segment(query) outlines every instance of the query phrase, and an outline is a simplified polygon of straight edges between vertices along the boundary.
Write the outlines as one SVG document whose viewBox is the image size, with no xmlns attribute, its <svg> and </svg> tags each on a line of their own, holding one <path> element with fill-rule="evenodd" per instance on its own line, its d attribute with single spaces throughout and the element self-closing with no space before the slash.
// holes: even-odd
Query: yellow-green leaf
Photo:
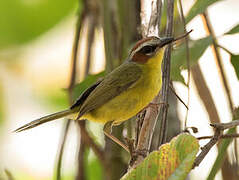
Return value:
<svg viewBox="0 0 239 180">
<path fill-rule="evenodd" d="M 0 3 L 0 49 L 14 47 L 17 45 L 21 45 L 30 41 L 38 37 L 42 34 L 47 31 L 62 20 L 71 13 L 74 13 L 74 11 L 77 7 L 77 1 L 75 0 L 36 0 L 25 1 L 23 0 L 2 0 Z M 79 1 L 81 5 L 81 1 Z"/>
<path fill-rule="evenodd" d="M 197 139 L 191 135 L 184 133 L 172 139 L 170 143 L 167 143 L 161 146 L 159 150 L 151 153 L 145 158 L 145 160 L 134 169 L 129 172 L 124 176 L 123 176 L 121 180 L 146 180 L 144 179 L 151 180 L 181 180 L 185 179 L 187 175 L 190 171 L 192 167 L 194 161 L 199 148 L 199 145 Z"/>
<path fill-rule="evenodd" d="M 239 55 L 231 55 L 231 64 L 232 64 L 235 71 L 238 79 L 239 79 Z"/>
<path fill-rule="evenodd" d="M 211 5 L 216 2 L 221 1 L 219 0 L 197 0 L 192 7 L 186 17 L 186 23 L 190 22 L 194 17 L 202 13 Z"/>
<path fill-rule="evenodd" d="M 232 28 L 232 29 L 225 33 L 226 34 L 230 34 L 231 35 L 232 34 L 239 33 L 239 24 L 237 24 L 237 25 Z"/>
<path fill-rule="evenodd" d="M 186 48 L 185 44 L 183 43 L 172 52 L 172 56 L 171 61 L 172 61 L 171 66 L 171 79 L 175 81 L 179 81 L 184 83 L 183 80 L 182 76 L 180 74 L 181 69 L 186 69 L 187 65 Z M 210 36 L 206 37 L 201 39 L 189 41 L 189 56 L 190 66 L 192 66 L 197 63 L 199 59 L 203 54 L 204 52 L 212 42 L 212 37 Z"/>
</svg>

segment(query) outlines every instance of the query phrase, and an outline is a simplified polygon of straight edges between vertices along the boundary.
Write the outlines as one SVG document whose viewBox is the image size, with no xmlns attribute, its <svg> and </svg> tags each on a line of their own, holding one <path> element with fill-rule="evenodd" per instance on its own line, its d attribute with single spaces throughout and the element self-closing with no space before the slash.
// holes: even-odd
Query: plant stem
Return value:
<svg viewBox="0 0 239 180">
<path fill-rule="evenodd" d="M 168 103 L 168 98 L 170 79 L 170 70 L 171 50 L 172 46 L 173 45 L 169 44 L 166 49 L 165 51 L 163 65 L 162 72 L 163 70 L 162 79 L 162 91 L 161 89 L 162 95 L 161 102 L 163 102 L 163 103 L 160 109 L 162 116 L 160 125 L 160 129 L 159 133 L 160 133 L 159 137 L 159 141 L 158 146 L 159 146 L 166 142 L 167 130 L 167 123 Z M 167 0 L 167 16 L 166 35 L 168 37 L 172 37 L 173 33 L 173 26 L 174 4 L 174 0 Z"/>
<path fill-rule="evenodd" d="M 187 35 L 185 38 L 186 53 L 187 67 L 188 79 L 186 84 L 188 92 L 187 106 L 188 108 L 189 107 L 190 95 L 190 67 L 189 45 L 189 39 Z M 179 7 L 180 13 L 181 17 L 180 15 L 183 25 L 184 29 L 184 33 L 186 33 L 187 32 L 186 27 L 186 23 L 185 19 L 182 5 L 182 1 L 181 0 L 177 1 L 179 2 Z M 184 125 L 184 129 L 188 128 L 187 127 L 187 125 L 188 113 L 189 109 L 187 108 L 185 118 Z"/>
<path fill-rule="evenodd" d="M 74 85 L 75 83 L 76 76 L 77 58 L 78 47 L 80 34 L 81 26 L 85 16 L 84 17 L 84 13 L 80 14 L 82 15 L 78 15 L 77 20 L 76 30 L 74 39 L 72 53 L 71 68 L 71 72 L 69 84 L 68 89 L 68 100 L 70 105 L 72 104 L 73 100 L 72 94 Z M 65 124 L 62 131 L 63 132 L 62 137 L 59 144 L 60 144 L 59 152 L 56 159 L 57 163 L 56 172 L 56 179 L 59 180 L 61 179 L 61 174 L 62 160 L 65 144 L 69 128 L 71 120 L 66 120 Z"/>
<path fill-rule="evenodd" d="M 201 15 L 204 25 L 204 27 L 208 35 L 211 35 L 213 39 L 213 42 L 212 49 L 218 69 L 219 73 L 220 76 L 224 87 L 226 92 L 227 100 L 228 100 L 231 113 L 232 113 L 234 108 L 233 105 L 231 92 L 230 92 L 228 83 L 226 79 L 225 71 L 222 64 L 222 59 L 220 53 L 219 53 L 217 44 L 218 44 L 216 37 L 214 32 L 210 21 L 208 17 L 208 13 L 206 11 Z"/>
</svg>

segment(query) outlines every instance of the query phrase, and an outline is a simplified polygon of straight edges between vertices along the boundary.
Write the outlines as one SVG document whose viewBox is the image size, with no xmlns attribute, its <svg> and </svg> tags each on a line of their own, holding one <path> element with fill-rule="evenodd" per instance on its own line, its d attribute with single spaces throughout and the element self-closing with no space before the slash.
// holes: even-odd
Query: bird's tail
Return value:
<svg viewBox="0 0 239 180">
<path fill-rule="evenodd" d="M 65 110 L 58 112 L 42 117 L 31 122 L 26 124 L 15 130 L 13 131 L 15 132 L 19 132 L 33 128 L 47 122 L 51 121 L 64 117 L 73 113 L 75 113 L 70 109 L 66 109 L 68 110 Z"/>
</svg>

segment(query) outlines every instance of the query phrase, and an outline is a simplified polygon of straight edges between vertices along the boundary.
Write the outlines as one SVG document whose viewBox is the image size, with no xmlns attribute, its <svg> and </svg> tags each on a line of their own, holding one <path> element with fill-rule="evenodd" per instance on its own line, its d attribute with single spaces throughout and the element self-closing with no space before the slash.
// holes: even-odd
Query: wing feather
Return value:
<svg viewBox="0 0 239 180">
<path fill-rule="evenodd" d="M 103 81 L 101 80 L 99 81 L 98 81 L 85 90 L 80 96 L 80 98 L 79 96 L 75 102 L 74 102 L 70 108 L 71 109 L 80 109 L 80 107 L 88 97 L 93 90 Z"/>
<path fill-rule="evenodd" d="M 133 62 L 126 62 L 120 66 L 113 71 L 105 77 L 101 83 L 92 91 L 87 98 L 83 103 L 80 109 L 78 117 L 79 118 L 86 113 L 97 108 L 101 106 L 128 89 L 129 88 L 133 86 L 141 76 L 142 72 L 141 68 L 135 63 Z"/>
</svg>

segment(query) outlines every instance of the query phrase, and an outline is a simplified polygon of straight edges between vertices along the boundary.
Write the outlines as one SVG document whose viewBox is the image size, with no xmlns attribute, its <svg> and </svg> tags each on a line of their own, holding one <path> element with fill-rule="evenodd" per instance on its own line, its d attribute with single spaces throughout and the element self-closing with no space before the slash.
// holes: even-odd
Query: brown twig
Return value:
<svg viewBox="0 0 239 180">
<path fill-rule="evenodd" d="M 85 76 L 86 77 L 89 73 L 91 63 L 91 57 L 92 45 L 94 40 L 95 34 L 95 30 L 98 23 L 98 11 L 99 11 L 95 4 L 98 4 L 96 3 L 91 3 L 95 5 L 90 5 L 93 7 L 87 7 L 91 10 L 86 10 L 88 11 L 88 15 L 87 20 L 88 26 L 87 43 L 87 53 L 86 57 L 87 57 L 86 61 Z"/>
<path fill-rule="evenodd" d="M 144 151 L 145 153 L 138 154 L 136 158 L 134 158 L 133 162 L 131 159 L 131 167 L 134 167 L 142 161 L 147 154 L 149 150 L 154 130 L 157 120 L 158 114 L 158 110 L 149 106 L 149 107 L 138 116 L 137 120 L 136 139 L 135 144 L 136 148 L 135 151 Z M 141 33 L 144 38 L 148 35 L 153 35 L 158 36 L 159 30 L 159 24 L 161 16 L 161 12 L 157 12 L 162 9 L 161 8 L 162 4 L 161 0 L 153 0 L 152 3 L 150 22 L 148 24 L 147 22 L 146 15 L 147 11 L 144 8 L 144 4 L 143 0 L 141 0 Z M 158 94 L 151 103 L 157 104 L 158 103 L 160 98 L 160 94 Z M 149 25 L 151 26 L 153 27 L 149 27 Z"/>
<path fill-rule="evenodd" d="M 223 131 L 227 129 L 233 128 L 239 125 L 239 120 L 235 120 L 228 123 L 220 123 L 210 124 L 211 126 L 215 128 L 215 132 L 213 137 L 212 138 L 205 146 L 201 148 L 201 153 L 196 157 L 193 168 L 194 168 L 200 164 L 202 160 L 203 160 L 210 150 L 218 141 L 222 136 L 223 138 Z"/>
<path fill-rule="evenodd" d="M 215 133 L 211 140 L 203 147 L 201 149 L 201 153 L 196 157 L 193 167 L 194 168 L 200 164 L 202 160 L 203 160 L 210 150 L 218 141 L 219 140 L 222 133 L 222 131 L 218 129 L 216 129 Z"/>
<path fill-rule="evenodd" d="M 226 123 L 218 123 L 210 124 L 211 126 L 217 129 L 222 130 L 229 129 L 235 127 L 239 125 L 239 120 L 233 120 L 232 122 Z"/>
<path fill-rule="evenodd" d="M 213 123 L 220 123 L 220 118 L 218 113 L 214 102 L 210 91 L 209 90 L 207 86 L 201 70 L 199 65 L 197 64 L 195 64 L 191 69 L 192 75 L 198 94 L 204 105 L 209 117 L 210 122 Z M 223 165 L 222 169 L 222 173 L 224 177 L 227 177 L 227 172 L 231 170 L 228 170 L 228 166 L 229 162 L 228 155 L 226 155 Z"/>
<path fill-rule="evenodd" d="M 199 65 L 197 64 L 195 64 L 191 69 L 192 75 L 196 88 L 197 91 L 199 96 L 202 101 L 209 116 L 211 123 L 220 123 L 220 118 L 217 111 L 215 104 L 212 97 L 211 93 L 208 88 L 202 72 Z"/>
<path fill-rule="evenodd" d="M 162 73 L 163 71 L 162 78 L 162 88 L 161 93 L 162 91 L 162 96 L 161 100 L 163 103 L 160 109 L 162 116 L 160 126 L 159 137 L 159 141 L 158 146 L 159 146 L 164 143 L 165 143 L 166 139 L 167 129 L 167 123 L 168 103 L 168 94 L 170 79 L 170 64 L 171 54 L 171 50 L 172 44 L 168 45 L 165 51 L 163 64 Z M 174 0 L 167 0 L 167 16 L 166 35 L 168 37 L 172 37 L 173 31 L 173 26 L 174 4 Z"/>
<path fill-rule="evenodd" d="M 186 105 L 186 104 L 178 95 L 173 88 L 172 84 L 171 82 L 169 86 L 171 91 L 176 97 L 185 107 L 188 111 L 188 108 L 189 110 L 188 105 Z"/>
<path fill-rule="evenodd" d="M 226 134 L 224 135 L 223 135 L 219 138 L 222 139 L 235 138 L 239 137 L 239 134 Z M 203 140 L 210 139 L 214 136 L 200 136 L 202 137 L 197 137 L 198 140 Z"/>
<path fill-rule="evenodd" d="M 86 121 L 84 120 L 80 121 L 78 121 L 76 122 L 78 127 L 80 127 L 80 137 L 77 139 L 81 140 L 79 142 L 79 147 L 77 159 L 77 170 L 75 178 L 75 180 L 84 180 L 86 179 L 85 170 L 85 160 L 84 156 L 86 151 L 86 145 L 84 140 L 82 134 L 83 129 L 85 129 L 86 123 Z"/>
<path fill-rule="evenodd" d="M 219 52 L 217 39 L 215 35 L 214 31 L 209 18 L 208 19 L 208 14 L 206 10 L 205 12 L 201 14 L 201 17 L 204 24 L 204 28 L 207 34 L 212 36 L 213 40 L 212 45 L 212 50 L 219 74 L 220 80 L 221 80 L 226 93 L 227 100 L 229 104 L 229 108 L 231 112 L 232 115 L 233 113 L 234 107 L 233 105 L 231 92 L 230 92 L 228 83 L 226 79 L 226 77 L 225 70 L 224 70 L 221 56 Z M 227 159 L 229 158 L 226 158 L 225 162 L 223 165 L 222 170 L 222 174 L 225 180 L 226 179 L 230 178 L 229 176 L 234 174 L 229 172 L 233 169 L 231 167 L 230 169 L 230 164 Z M 235 142 L 234 146 L 235 152 L 237 152 L 237 141 L 235 138 L 234 144 Z M 238 157 L 236 153 L 236 162 L 238 163 Z M 239 177 L 235 178 L 238 179 L 238 178 Z M 227 170 L 224 170 L 225 169 Z"/>
<path fill-rule="evenodd" d="M 148 153 L 151 143 L 153 132 L 157 119 L 158 115 L 158 111 L 157 109 L 150 106 L 146 109 L 146 110 L 142 112 L 138 118 L 138 120 L 139 126 L 142 125 L 141 127 L 136 127 L 139 129 L 140 129 L 137 140 L 136 149 L 135 151 L 143 151 L 147 154 L 137 154 L 139 155 L 135 158 L 135 161 L 131 163 L 131 167 L 134 167 L 141 162 Z M 158 103 L 160 98 L 160 94 L 158 94 L 151 103 L 155 104 Z"/>
<path fill-rule="evenodd" d="M 90 147 L 91 147 L 94 152 L 99 159 L 101 163 L 102 162 L 104 166 L 104 167 L 108 167 L 107 166 L 105 159 L 105 156 L 103 151 L 94 141 L 89 135 L 89 134 L 86 130 L 85 128 L 81 128 L 80 131 L 82 132 L 81 134 L 82 138 L 85 143 L 86 144 Z"/>
<path fill-rule="evenodd" d="M 212 49 L 218 69 L 219 73 L 220 76 L 224 87 L 226 92 L 227 100 L 228 100 L 231 113 L 232 113 L 234 108 L 233 105 L 231 92 L 230 92 L 228 83 L 226 79 L 225 71 L 222 64 L 222 59 L 220 53 L 219 53 L 217 44 L 218 44 L 216 37 L 214 32 L 210 21 L 208 17 L 208 13 L 206 11 L 201 15 L 204 25 L 205 29 L 208 35 L 211 35 L 213 39 L 213 42 Z"/>
<path fill-rule="evenodd" d="M 85 78 L 89 73 L 91 61 L 92 46 L 94 39 L 95 32 L 95 28 L 97 24 L 97 13 L 98 15 L 97 3 L 93 0 L 85 0 L 83 1 L 84 5 L 84 9 L 83 13 L 85 14 L 85 20 L 84 25 L 88 23 L 87 34 L 87 44 L 86 53 L 87 51 L 86 60 L 86 64 L 84 76 L 83 78 Z M 84 180 L 85 178 L 84 156 L 86 148 L 86 142 L 89 142 L 83 139 L 88 136 L 84 135 L 83 136 L 83 131 L 85 132 L 84 134 L 88 133 L 85 130 L 86 125 L 86 121 L 84 120 L 82 120 L 77 122 L 77 126 L 79 127 L 80 131 L 79 130 L 80 134 L 79 139 L 80 139 L 79 143 L 78 160 L 78 166 L 76 176 L 76 180 Z M 92 143 L 90 145 L 94 144 L 93 140 Z"/>
<path fill-rule="evenodd" d="M 71 120 L 70 122 L 70 120 L 66 120 L 64 125 L 63 126 L 62 132 L 63 132 L 61 139 L 59 145 L 60 143 L 60 147 L 57 155 L 56 162 L 57 160 L 56 171 L 56 179 L 59 180 L 61 179 L 61 172 L 62 160 L 65 144 L 68 132 L 70 125 Z"/>
<path fill-rule="evenodd" d="M 229 55 L 233 55 L 233 53 L 229 50 L 223 46 L 222 46 L 219 44 L 217 44 L 217 48 L 218 47 L 222 49 L 228 53 Z"/>
<path fill-rule="evenodd" d="M 187 107 L 189 106 L 190 96 L 190 78 L 191 80 L 190 75 L 190 64 L 189 47 L 189 39 L 187 35 L 185 38 L 186 53 L 187 67 L 188 72 L 187 76 L 188 74 L 188 79 L 186 84 L 188 92 L 187 103 Z M 177 1 L 179 2 L 180 15 L 183 25 L 184 29 L 184 33 L 186 33 L 187 32 L 186 27 L 186 23 L 185 19 L 182 5 L 182 1 L 181 0 Z M 184 128 L 188 127 L 187 126 L 187 122 L 189 109 L 187 109 L 186 112 L 184 124 Z"/>
<path fill-rule="evenodd" d="M 84 20 L 85 14 L 86 13 L 82 13 L 81 16 L 79 14 L 78 17 L 77 22 L 75 35 L 73 44 L 72 53 L 71 73 L 68 89 L 68 96 L 69 104 L 71 105 L 73 101 L 72 93 L 75 82 L 76 76 L 77 58 L 78 47 L 80 34 L 81 27 Z M 65 124 L 62 131 L 63 132 L 62 137 L 60 141 L 60 145 L 59 152 L 57 156 L 56 179 L 59 180 L 61 179 L 61 172 L 62 158 L 64 150 L 66 140 L 70 124 L 71 121 L 70 120 L 66 120 Z"/>
</svg>

